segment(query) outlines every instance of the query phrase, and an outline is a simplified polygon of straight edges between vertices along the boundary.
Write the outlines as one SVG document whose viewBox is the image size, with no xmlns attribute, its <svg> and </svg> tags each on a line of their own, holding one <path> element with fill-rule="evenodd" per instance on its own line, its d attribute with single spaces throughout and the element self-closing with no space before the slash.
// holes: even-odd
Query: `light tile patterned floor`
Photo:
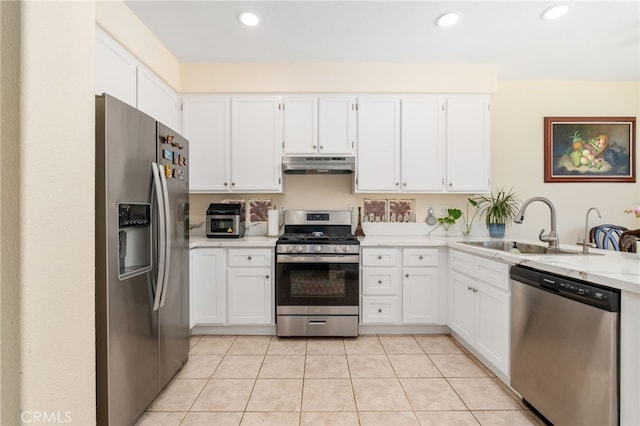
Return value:
<svg viewBox="0 0 640 426">
<path fill-rule="evenodd" d="M 142 426 L 187 425 L 320 425 L 381 425 L 536 425 L 541 424 L 496 377 L 450 337 L 442 335 L 382 335 L 351 338 L 281 338 L 266 336 L 192 336 L 189 361 L 143 415 L 137 424 Z"/>
</svg>

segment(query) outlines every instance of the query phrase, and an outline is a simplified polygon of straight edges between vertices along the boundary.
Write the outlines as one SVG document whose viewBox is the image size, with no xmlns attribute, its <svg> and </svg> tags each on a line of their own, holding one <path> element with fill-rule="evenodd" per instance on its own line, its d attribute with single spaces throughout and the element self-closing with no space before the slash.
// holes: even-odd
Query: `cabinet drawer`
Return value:
<svg viewBox="0 0 640 426">
<path fill-rule="evenodd" d="M 272 267 L 272 249 L 228 249 L 228 266 L 233 267 L 265 267 L 263 266 Z"/>
<path fill-rule="evenodd" d="M 437 266 L 438 262 L 438 249 L 429 248 L 429 249 L 424 248 L 408 249 L 408 248 L 403 250 L 403 266 Z"/>
<path fill-rule="evenodd" d="M 476 256 L 475 259 L 475 278 L 492 285 L 505 291 L 509 291 L 509 265 L 504 263 L 499 262 Z"/>
<path fill-rule="evenodd" d="M 373 323 L 385 323 L 390 324 L 400 322 L 400 316 L 399 297 L 362 296 L 362 324 Z"/>
<path fill-rule="evenodd" d="M 363 295 L 394 295 L 398 294 L 399 282 L 398 273 L 398 269 L 394 268 L 363 268 L 362 273 L 362 287 Z"/>
<path fill-rule="evenodd" d="M 362 248 L 361 264 L 365 266 L 398 266 L 398 253 L 397 249 L 393 248 Z"/>
<path fill-rule="evenodd" d="M 474 276 L 474 256 L 470 254 L 454 250 L 450 250 L 450 268 L 468 275 Z"/>
</svg>

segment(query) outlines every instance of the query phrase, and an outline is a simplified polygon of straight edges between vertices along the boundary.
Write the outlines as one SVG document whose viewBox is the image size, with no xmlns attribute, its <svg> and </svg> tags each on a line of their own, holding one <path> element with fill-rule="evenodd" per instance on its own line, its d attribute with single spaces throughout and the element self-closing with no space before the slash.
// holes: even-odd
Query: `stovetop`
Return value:
<svg viewBox="0 0 640 426">
<path fill-rule="evenodd" d="M 348 234 L 340 234 L 317 232 L 313 232 L 311 233 L 286 233 L 281 236 L 278 241 L 280 243 L 290 243 L 294 244 L 298 243 L 303 244 L 313 243 L 320 244 L 358 244 L 358 240 L 354 235 Z"/>
</svg>

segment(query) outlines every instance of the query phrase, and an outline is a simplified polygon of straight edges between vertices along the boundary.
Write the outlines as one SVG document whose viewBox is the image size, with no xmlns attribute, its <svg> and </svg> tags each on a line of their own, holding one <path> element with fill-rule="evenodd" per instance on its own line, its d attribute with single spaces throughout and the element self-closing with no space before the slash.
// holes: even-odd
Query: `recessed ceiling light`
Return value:
<svg viewBox="0 0 640 426">
<path fill-rule="evenodd" d="M 546 9 L 541 15 L 542 19 L 547 20 L 551 20 L 556 19 L 565 15 L 569 10 L 569 6 L 564 4 L 561 5 L 553 6 Z"/>
<path fill-rule="evenodd" d="M 440 26 L 441 27 L 449 27 L 454 25 L 460 20 L 460 16 L 462 16 L 457 12 L 449 12 L 440 16 L 436 21 L 436 25 Z"/>
<path fill-rule="evenodd" d="M 241 23 L 247 26 L 257 26 L 260 22 L 260 17 L 256 14 L 252 12 L 243 12 L 239 14 L 238 18 Z"/>
</svg>

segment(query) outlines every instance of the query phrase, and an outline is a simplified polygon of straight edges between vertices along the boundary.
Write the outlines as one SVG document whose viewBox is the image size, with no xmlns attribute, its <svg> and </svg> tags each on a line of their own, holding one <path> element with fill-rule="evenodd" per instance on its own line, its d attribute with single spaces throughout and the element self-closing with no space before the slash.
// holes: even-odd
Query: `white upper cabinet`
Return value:
<svg viewBox="0 0 640 426">
<path fill-rule="evenodd" d="M 280 98 L 271 96 L 231 97 L 231 190 L 246 192 L 282 192 L 282 166 Z"/>
<path fill-rule="evenodd" d="M 400 137 L 401 133 L 400 126 L 400 98 L 386 96 L 382 97 L 358 98 L 358 117 L 357 130 L 358 134 L 357 153 L 357 167 L 356 188 L 357 192 L 396 192 L 400 190 Z"/>
<path fill-rule="evenodd" d="M 447 177 L 446 190 L 450 192 L 460 192 L 464 193 L 477 192 L 488 192 L 490 188 L 490 105 L 489 96 L 453 96 L 447 98 Z"/>
<path fill-rule="evenodd" d="M 254 97 L 242 96 L 221 96 L 193 95 L 183 98 L 183 121 L 184 133 L 190 142 L 190 192 L 263 192 L 276 193 L 282 191 L 281 153 L 281 115 L 279 97 L 259 96 Z"/>
<path fill-rule="evenodd" d="M 145 67 L 141 65 L 138 68 L 137 93 L 138 109 L 144 112 L 174 130 L 182 133 L 181 124 L 180 104 L 178 94 L 159 78 Z"/>
<path fill-rule="evenodd" d="M 346 96 L 329 96 L 325 97 L 320 97 L 318 101 L 318 114 L 319 118 L 318 133 L 318 143 L 319 153 L 324 154 L 338 154 L 353 155 L 355 151 L 356 133 L 356 123 L 355 98 Z"/>
<path fill-rule="evenodd" d="M 190 153 L 189 188 L 190 192 L 215 192 L 228 191 L 230 186 L 229 159 L 229 132 L 229 108 L 230 102 L 229 97 L 219 96 L 191 96 L 183 98 L 183 129 L 184 135 L 190 142 Z"/>
<path fill-rule="evenodd" d="M 130 53 L 101 30 L 96 27 L 96 94 L 106 93 L 119 99 L 134 107 L 137 106 L 136 92 L 137 82 L 137 60 Z"/>
<path fill-rule="evenodd" d="M 317 101 L 317 97 L 286 97 L 284 100 L 284 128 L 283 132 L 284 140 L 284 152 L 287 154 L 310 154 L 318 152 L 318 137 L 317 126 L 318 122 Z"/>
<path fill-rule="evenodd" d="M 442 191 L 444 186 L 444 170 L 445 130 L 444 97 L 421 97 L 415 98 L 402 99 L 402 110 L 401 115 L 402 125 L 401 161 L 402 192 L 435 192 Z"/>
<path fill-rule="evenodd" d="M 283 128 L 284 154 L 291 155 L 307 155 L 311 154 L 328 155 L 354 155 L 356 130 L 355 125 L 355 99 L 347 96 L 329 96 L 325 97 L 307 96 L 301 97 L 284 97 L 284 123 Z"/>
</svg>

